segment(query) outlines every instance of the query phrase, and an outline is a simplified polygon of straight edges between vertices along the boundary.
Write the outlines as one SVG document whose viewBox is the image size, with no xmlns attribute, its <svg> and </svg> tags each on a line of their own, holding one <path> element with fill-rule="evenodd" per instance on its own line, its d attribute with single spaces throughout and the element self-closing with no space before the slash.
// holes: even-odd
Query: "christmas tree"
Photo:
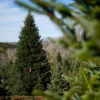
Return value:
<svg viewBox="0 0 100 100">
<path fill-rule="evenodd" d="M 63 67 L 59 64 L 55 63 L 52 67 L 51 65 L 51 75 L 50 79 L 51 81 L 50 82 L 52 83 L 48 84 L 48 89 L 53 92 L 55 92 L 62 95 L 63 91 L 68 91 L 70 88 L 69 82 L 68 82 L 63 78 L 62 77 L 63 71 Z"/>
<path fill-rule="evenodd" d="M 69 70 L 71 70 L 70 67 L 69 61 L 66 59 L 64 59 L 63 64 L 63 73 L 66 75 L 68 75 Z"/>
<path fill-rule="evenodd" d="M 56 58 L 58 63 L 61 63 L 62 62 L 62 58 L 60 53 L 59 51 Z"/>
<path fill-rule="evenodd" d="M 40 40 L 39 31 L 35 24 L 34 18 L 33 17 L 30 12 L 29 12 L 24 22 L 24 26 L 23 26 L 21 31 L 20 34 L 19 39 L 20 39 L 17 46 L 16 59 L 14 65 L 15 68 L 17 68 L 17 72 L 15 76 L 17 76 L 19 77 L 16 77 L 16 81 L 14 85 L 13 86 L 13 90 L 16 85 L 20 85 L 20 81 L 21 83 L 21 88 L 18 88 L 17 91 L 16 95 L 30 95 L 32 90 L 35 89 L 45 90 L 47 87 L 47 83 L 49 83 L 50 79 L 49 80 L 50 75 L 50 71 L 49 73 L 50 67 L 48 63 L 48 60 L 46 58 L 46 54 L 44 50 L 43 51 L 42 43 L 41 45 L 42 40 Z"/>
</svg>

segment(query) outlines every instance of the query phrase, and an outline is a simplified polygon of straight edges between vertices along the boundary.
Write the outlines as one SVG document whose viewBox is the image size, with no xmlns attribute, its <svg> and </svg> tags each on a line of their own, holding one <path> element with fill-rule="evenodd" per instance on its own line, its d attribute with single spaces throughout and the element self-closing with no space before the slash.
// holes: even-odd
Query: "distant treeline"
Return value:
<svg viewBox="0 0 100 100">
<path fill-rule="evenodd" d="M 9 48 L 16 48 L 16 45 L 11 44 L 7 43 L 0 42 L 0 53 L 2 53 L 7 52 L 5 51 Z"/>
</svg>

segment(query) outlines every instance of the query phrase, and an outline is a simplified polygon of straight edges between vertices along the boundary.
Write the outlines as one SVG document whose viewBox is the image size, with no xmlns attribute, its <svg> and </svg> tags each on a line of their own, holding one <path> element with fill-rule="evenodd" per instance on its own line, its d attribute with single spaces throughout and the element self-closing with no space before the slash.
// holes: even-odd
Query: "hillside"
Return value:
<svg viewBox="0 0 100 100">
<path fill-rule="evenodd" d="M 70 54 L 70 52 L 69 51 L 62 48 L 56 44 L 49 41 L 44 41 L 42 42 L 43 48 L 44 50 L 50 53 L 50 52 L 57 51 L 55 52 L 60 52 L 62 56 L 62 57 L 66 57 L 65 56 Z M 2 53 L 6 51 L 7 51 L 8 48 L 16 48 L 16 44 L 18 43 L 14 42 L 10 42 L 2 43 L 1 41 L 0 46 L 0 53 Z"/>
<path fill-rule="evenodd" d="M 15 54 L 17 45 L 16 44 L 18 43 L 14 42 L 10 42 L 4 43 L 0 42 L 0 67 L 3 66 L 7 65 L 7 62 L 8 64 L 11 59 L 14 63 L 15 57 L 16 59 Z M 48 41 L 44 41 L 42 42 L 43 48 L 46 52 L 47 58 L 49 59 L 56 58 L 58 52 L 60 52 L 63 59 L 64 58 L 66 57 L 69 56 L 70 52 L 69 51 L 62 48 L 56 44 Z"/>
<path fill-rule="evenodd" d="M 9 48 L 16 48 L 16 45 L 6 43 L 0 42 L 0 53 L 2 53 L 7 52 L 5 51 Z"/>
<path fill-rule="evenodd" d="M 58 52 L 60 52 L 62 56 L 62 58 L 64 58 L 68 56 L 69 54 L 70 56 L 70 51 L 69 51 L 65 49 L 64 49 L 58 45 L 52 42 L 44 41 L 42 42 L 43 48 L 43 49 L 48 52 L 52 55 L 55 55 L 56 56 Z"/>
</svg>

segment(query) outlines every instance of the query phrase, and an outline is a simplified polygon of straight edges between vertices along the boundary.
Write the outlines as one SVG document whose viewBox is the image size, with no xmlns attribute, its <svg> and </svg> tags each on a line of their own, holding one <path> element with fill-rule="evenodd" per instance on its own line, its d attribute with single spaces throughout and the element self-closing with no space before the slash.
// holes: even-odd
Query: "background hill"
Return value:
<svg viewBox="0 0 100 100">
<path fill-rule="evenodd" d="M 6 43 L 0 42 L 0 54 L 3 53 L 5 53 L 8 48 L 16 48 L 16 45 L 12 43 Z"/>
<path fill-rule="evenodd" d="M 1 41 L 0 46 L 0 66 L 4 66 L 7 65 L 7 64 L 10 60 L 14 62 L 15 58 L 16 58 L 15 55 L 17 44 L 16 42 L 10 42 L 2 43 Z M 49 41 L 44 41 L 42 42 L 43 48 L 46 52 L 47 58 L 50 60 L 55 59 L 57 55 L 58 52 L 60 52 L 62 57 L 63 58 L 67 57 L 68 55 L 69 57 L 70 51 L 66 50 L 62 48 L 56 44 Z"/>
</svg>

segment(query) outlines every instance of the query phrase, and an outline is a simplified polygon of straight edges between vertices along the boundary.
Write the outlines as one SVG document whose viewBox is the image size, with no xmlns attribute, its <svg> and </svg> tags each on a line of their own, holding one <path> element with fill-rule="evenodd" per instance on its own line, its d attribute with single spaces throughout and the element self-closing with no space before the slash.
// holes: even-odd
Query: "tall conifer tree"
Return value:
<svg viewBox="0 0 100 100">
<path fill-rule="evenodd" d="M 42 40 L 40 40 L 40 37 L 38 33 L 39 33 L 38 28 L 36 27 L 34 19 L 30 12 L 29 12 L 24 22 L 24 26 L 23 26 L 21 31 L 20 34 L 19 39 L 20 39 L 17 46 L 16 59 L 14 65 L 17 69 L 17 72 L 18 70 L 20 74 L 20 78 L 19 81 L 20 79 L 22 84 L 23 82 L 23 84 L 19 91 L 21 92 L 18 94 L 17 95 L 30 95 L 32 90 L 35 89 L 45 90 L 47 85 L 48 82 L 49 84 L 50 71 L 49 73 L 50 67 L 46 58 L 46 54 L 44 50 L 43 51 L 42 43 L 41 45 Z M 19 83 L 18 82 L 16 83 L 15 84 L 15 85 Z M 17 79 L 16 80 L 17 82 Z M 22 94 L 21 93 L 22 91 Z"/>
<path fill-rule="evenodd" d="M 62 58 L 60 52 L 58 52 L 57 56 L 56 56 L 58 64 L 59 63 L 63 62 L 62 61 Z"/>
</svg>

